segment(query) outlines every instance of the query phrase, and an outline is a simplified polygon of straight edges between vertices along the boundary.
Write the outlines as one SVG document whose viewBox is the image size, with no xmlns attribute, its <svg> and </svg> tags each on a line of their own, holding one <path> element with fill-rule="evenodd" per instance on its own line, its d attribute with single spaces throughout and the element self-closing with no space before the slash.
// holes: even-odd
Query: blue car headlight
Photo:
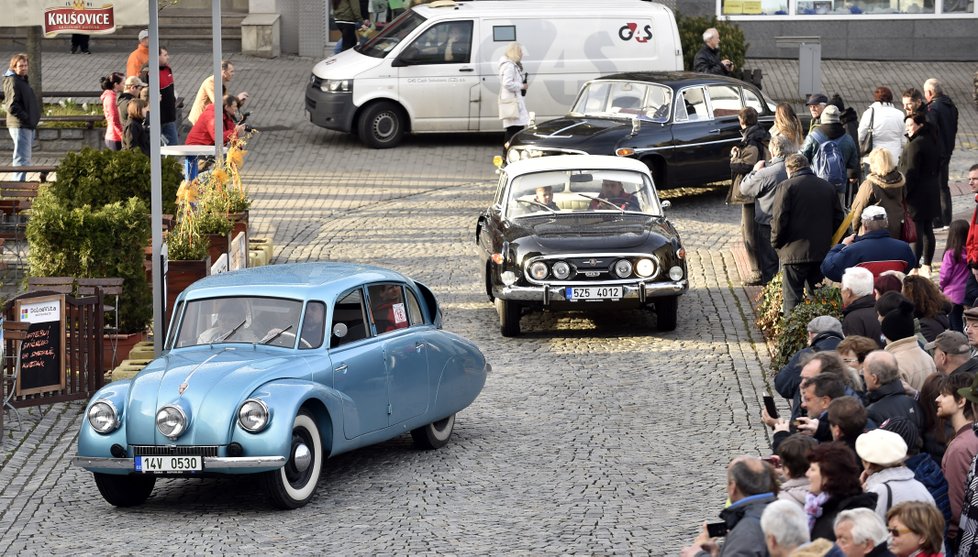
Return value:
<svg viewBox="0 0 978 557">
<path fill-rule="evenodd" d="M 270 413 L 266 404 L 262 401 L 258 399 L 247 399 L 241 406 L 238 412 L 238 424 L 245 430 L 251 433 L 257 433 L 264 429 L 269 423 Z"/>
<path fill-rule="evenodd" d="M 163 407 L 157 412 L 156 419 L 157 429 L 165 436 L 171 439 L 175 439 L 181 435 L 186 431 L 188 421 L 185 413 L 180 407 L 173 405 L 168 405 Z"/>
<path fill-rule="evenodd" d="M 108 434 L 115 430 L 120 426 L 120 422 L 116 408 L 109 400 L 99 400 L 92 404 L 88 412 L 88 419 L 90 424 L 95 431 L 101 434 Z"/>
</svg>

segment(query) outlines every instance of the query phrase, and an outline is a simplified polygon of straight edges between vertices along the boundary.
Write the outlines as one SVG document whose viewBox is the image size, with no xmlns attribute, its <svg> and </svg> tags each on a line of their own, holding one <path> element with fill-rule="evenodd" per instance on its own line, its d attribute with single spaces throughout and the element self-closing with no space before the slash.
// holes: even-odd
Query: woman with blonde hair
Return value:
<svg viewBox="0 0 978 557">
<path fill-rule="evenodd" d="M 504 152 L 511 138 L 528 124 L 529 118 L 524 99 L 527 88 L 527 75 L 522 64 L 524 53 L 523 46 L 517 42 L 512 42 L 507 47 L 503 55 L 498 62 L 498 73 L 500 81 L 499 105 L 500 111 L 500 118 L 505 129 Z M 512 110 L 514 105 L 517 110 Z"/>
<path fill-rule="evenodd" d="M 770 128 L 769 132 L 772 138 L 779 135 L 787 138 L 790 142 L 791 146 L 785 154 L 785 156 L 798 150 L 803 142 L 803 137 L 802 126 L 799 119 L 790 104 L 782 102 L 776 106 L 774 125 Z"/>
<path fill-rule="evenodd" d="M 872 151 L 868 157 L 870 168 L 870 172 L 860 186 L 851 204 L 852 220 L 852 231 L 858 235 L 862 212 L 868 205 L 878 205 L 884 208 L 887 214 L 890 236 L 899 240 L 904 211 L 903 206 L 905 195 L 905 178 L 897 169 L 891 153 L 885 148 L 877 148 Z"/>
<path fill-rule="evenodd" d="M 894 505 L 886 514 L 888 529 L 891 536 L 889 547 L 893 554 L 899 557 L 934 557 L 942 555 L 944 526 L 944 519 L 940 512 L 933 504 L 922 502 L 905 502 Z"/>
</svg>

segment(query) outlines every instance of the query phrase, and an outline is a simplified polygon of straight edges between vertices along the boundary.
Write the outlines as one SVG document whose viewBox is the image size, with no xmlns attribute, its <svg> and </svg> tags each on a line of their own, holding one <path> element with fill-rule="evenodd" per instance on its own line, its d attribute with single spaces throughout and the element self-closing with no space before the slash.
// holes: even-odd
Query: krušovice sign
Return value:
<svg viewBox="0 0 978 557">
<path fill-rule="evenodd" d="M 105 34 L 114 33 L 119 26 L 145 26 L 148 22 L 148 0 L 0 0 L 0 13 L 13 14 L 12 17 L 0 18 L 0 27 L 41 26 L 45 37 L 52 37 L 62 33 Z"/>
</svg>

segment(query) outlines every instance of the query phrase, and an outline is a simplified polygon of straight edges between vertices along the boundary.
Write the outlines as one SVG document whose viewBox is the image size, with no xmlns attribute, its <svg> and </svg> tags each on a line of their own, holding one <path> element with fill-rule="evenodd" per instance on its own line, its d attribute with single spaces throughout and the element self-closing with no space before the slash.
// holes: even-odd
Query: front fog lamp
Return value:
<svg viewBox="0 0 978 557">
<path fill-rule="evenodd" d="M 90 424 L 95 431 L 101 434 L 106 434 L 111 432 L 118 428 L 119 422 L 117 412 L 112 402 L 101 400 L 94 403 L 90 408 L 88 412 L 88 419 Z"/>
<path fill-rule="evenodd" d="M 263 401 L 255 399 L 249 399 L 244 402 L 240 408 L 238 414 L 238 422 L 240 426 L 248 432 L 255 433 L 260 431 L 265 428 L 269 420 L 269 410 Z"/>
<path fill-rule="evenodd" d="M 683 269 L 679 266 L 672 266 L 669 271 L 669 276 L 671 280 L 676 281 L 683 279 Z"/>
<path fill-rule="evenodd" d="M 630 261 L 624 259 L 620 259 L 615 262 L 612 267 L 613 273 L 620 278 L 625 278 L 631 275 L 633 267 Z"/>
<path fill-rule="evenodd" d="M 511 271 L 505 271 L 501 273 L 500 277 L 504 285 L 508 286 L 512 286 L 517 280 L 517 276 L 515 272 Z"/>
<path fill-rule="evenodd" d="M 639 276 L 644 277 L 648 277 L 653 275 L 655 271 L 655 266 L 654 262 L 650 259 L 640 259 L 637 263 L 636 268 L 636 272 Z"/>
<path fill-rule="evenodd" d="M 546 278 L 548 274 L 548 268 L 546 264 L 542 262 L 538 261 L 531 264 L 528 269 L 529 274 L 533 279 L 538 280 L 542 280 Z"/>
<path fill-rule="evenodd" d="M 174 439 L 180 436 L 186 430 L 187 420 L 183 410 L 176 406 L 169 405 L 162 408 L 157 412 L 156 419 L 157 428 L 161 434 L 169 438 Z"/>
<path fill-rule="evenodd" d="M 559 261 L 553 264 L 552 271 L 555 278 L 559 280 L 563 280 L 567 279 L 570 275 L 571 269 L 569 264 L 563 261 Z"/>
</svg>

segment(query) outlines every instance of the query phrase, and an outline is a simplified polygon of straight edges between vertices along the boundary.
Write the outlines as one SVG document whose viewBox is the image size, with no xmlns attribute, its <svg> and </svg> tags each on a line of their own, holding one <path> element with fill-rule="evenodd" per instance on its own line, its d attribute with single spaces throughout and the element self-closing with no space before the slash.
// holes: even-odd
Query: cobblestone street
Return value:
<svg viewBox="0 0 978 557">
<path fill-rule="evenodd" d="M 7 416 L 0 453 L 0 555 L 228 554 L 335 554 L 674 555 L 694 538 L 703 520 L 713 521 L 725 502 L 725 465 L 734 454 L 768 452 L 768 439 L 758 419 L 769 359 L 730 249 L 738 238 L 739 209 L 725 206 L 719 190 L 673 198 L 667 214 L 682 236 L 688 254 L 691 288 L 680 300 L 678 328 L 670 333 L 657 332 L 653 315 L 637 312 L 591 316 L 536 314 L 523 320 L 524 335 L 510 340 L 499 336 L 496 312 L 484 295 L 474 241 L 476 217 L 488 205 L 496 183 L 490 159 L 499 152 L 500 135 L 413 137 L 396 149 L 377 151 L 362 147 L 355 139 L 311 126 L 302 110 L 302 88 L 314 61 L 292 57 L 274 61 L 240 58 L 232 90 L 249 90 L 253 124 L 264 131 L 252 139 L 244 173 L 255 200 L 251 211 L 252 235 L 273 238 L 277 262 L 352 261 L 389 266 L 431 286 L 443 306 L 445 328 L 477 342 L 494 368 L 479 399 L 459 415 L 452 441 L 439 451 L 415 451 L 408 436 L 328 460 L 316 497 L 308 506 L 288 513 L 269 509 L 255 480 L 162 480 L 145 506 L 119 510 L 102 501 L 90 473 L 69 465 L 81 419 L 81 402 L 21 411 L 21 423 Z M 45 76 L 68 83 L 110 71 L 113 57 L 99 53 L 83 58 L 45 54 Z M 192 94 L 207 68 L 207 56 L 174 54 L 173 65 L 181 95 Z M 975 133 L 973 105 L 969 122 L 962 133 Z M 970 151 L 956 161 L 978 162 Z M 906 85 L 923 83 L 915 73 Z"/>
</svg>

